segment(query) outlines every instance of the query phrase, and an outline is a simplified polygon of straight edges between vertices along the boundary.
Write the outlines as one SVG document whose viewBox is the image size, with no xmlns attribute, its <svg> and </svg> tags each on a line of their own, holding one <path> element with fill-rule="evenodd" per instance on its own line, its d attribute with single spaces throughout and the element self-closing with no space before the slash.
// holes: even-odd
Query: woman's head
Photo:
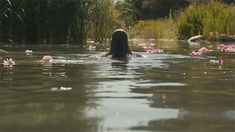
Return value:
<svg viewBox="0 0 235 132">
<path fill-rule="evenodd" d="M 124 58 L 128 56 L 128 55 L 132 53 L 131 52 L 129 49 L 128 40 L 128 36 L 126 31 L 122 29 L 118 29 L 113 32 L 112 37 L 111 44 L 110 55 L 112 55 L 112 58 Z"/>
</svg>

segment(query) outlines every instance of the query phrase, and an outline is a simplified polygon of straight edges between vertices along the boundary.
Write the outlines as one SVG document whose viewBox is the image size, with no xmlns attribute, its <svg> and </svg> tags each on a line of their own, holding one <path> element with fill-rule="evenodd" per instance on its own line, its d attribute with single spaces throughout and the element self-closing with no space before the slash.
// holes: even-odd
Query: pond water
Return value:
<svg viewBox="0 0 235 132">
<path fill-rule="evenodd" d="M 44 132 L 65 132 L 72 131 L 70 132 L 118 131 L 122 132 L 141 131 L 217 131 L 221 132 L 226 131 L 235 131 L 235 53 L 227 53 L 216 50 L 216 44 L 204 44 L 200 46 L 208 47 L 210 52 L 198 57 L 193 57 L 189 55 L 191 51 L 197 49 L 200 45 L 189 45 L 183 42 L 169 42 L 157 41 L 155 46 L 165 50 L 164 54 L 153 54 L 142 52 L 143 49 L 136 47 L 133 41 L 131 48 L 137 50 L 145 57 L 137 58 L 132 58 L 127 62 L 117 61 L 99 57 L 105 52 L 97 51 L 90 51 L 80 47 L 72 46 L 8 46 L 0 48 L 10 51 L 6 54 L 1 54 L 1 64 L 5 57 L 13 57 L 17 64 L 12 67 L 7 67 L 0 64 L 0 132 L 6 132 L 20 131 L 23 132 L 33 132 L 37 131 Z M 41 60 L 45 54 L 51 55 L 54 60 L 52 64 L 43 64 Z M 222 57 L 226 62 L 222 65 L 208 63 L 210 59 L 214 59 Z M 33 49 L 33 55 L 25 55 L 25 49 Z"/>
</svg>

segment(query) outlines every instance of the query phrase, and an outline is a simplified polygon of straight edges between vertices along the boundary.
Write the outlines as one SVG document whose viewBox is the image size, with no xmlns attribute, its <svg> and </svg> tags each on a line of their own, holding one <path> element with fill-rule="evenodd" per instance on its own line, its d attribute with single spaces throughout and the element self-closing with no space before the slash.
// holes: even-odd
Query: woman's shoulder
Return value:
<svg viewBox="0 0 235 132">
<path fill-rule="evenodd" d="M 142 55 L 136 52 L 131 51 L 130 54 L 129 54 L 125 57 L 144 57 Z M 103 57 L 109 57 L 113 55 L 109 53 L 111 52 L 108 52 L 100 56 Z"/>
<path fill-rule="evenodd" d="M 137 57 L 144 57 L 142 55 L 136 52 L 131 51 L 132 56 Z"/>
</svg>

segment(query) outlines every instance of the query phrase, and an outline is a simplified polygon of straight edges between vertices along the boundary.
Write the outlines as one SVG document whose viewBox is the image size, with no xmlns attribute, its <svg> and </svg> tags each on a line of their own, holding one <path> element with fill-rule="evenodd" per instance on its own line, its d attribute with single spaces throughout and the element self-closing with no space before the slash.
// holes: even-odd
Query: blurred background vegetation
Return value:
<svg viewBox="0 0 235 132">
<path fill-rule="evenodd" d="M 220 34 L 235 34 L 235 0 L 150 0 L 0 0 L 0 43 L 6 43 L 29 44 L 85 44 L 88 39 L 97 42 L 101 42 L 109 38 L 114 30 L 118 28 L 123 28 L 128 30 L 130 37 L 137 38 L 173 39 L 186 39 L 194 35 L 202 34 L 209 38 L 215 38 Z"/>
</svg>

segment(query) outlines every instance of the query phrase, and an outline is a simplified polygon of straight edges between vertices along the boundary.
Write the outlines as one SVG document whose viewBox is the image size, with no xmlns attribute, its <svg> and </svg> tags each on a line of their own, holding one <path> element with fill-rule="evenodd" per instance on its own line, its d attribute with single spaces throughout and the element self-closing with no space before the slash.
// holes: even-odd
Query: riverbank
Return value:
<svg viewBox="0 0 235 132">
<path fill-rule="evenodd" d="M 227 5 L 220 2 L 211 2 L 205 5 L 192 3 L 186 9 L 181 11 L 177 14 L 172 15 L 171 12 L 168 17 L 163 19 L 147 20 L 141 20 L 134 24 L 128 31 L 131 38 L 159 39 L 175 39 L 186 40 L 193 36 L 199 35 L 203 35 L 206 40 L 211 41 L 211 40 L 216 41 L 235 41 L 235 4 Z"/>
</svg>

